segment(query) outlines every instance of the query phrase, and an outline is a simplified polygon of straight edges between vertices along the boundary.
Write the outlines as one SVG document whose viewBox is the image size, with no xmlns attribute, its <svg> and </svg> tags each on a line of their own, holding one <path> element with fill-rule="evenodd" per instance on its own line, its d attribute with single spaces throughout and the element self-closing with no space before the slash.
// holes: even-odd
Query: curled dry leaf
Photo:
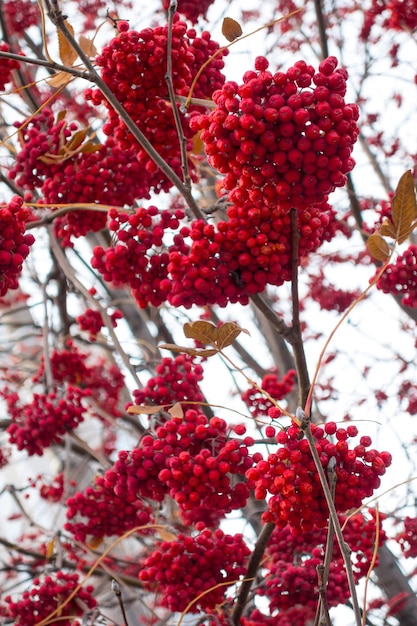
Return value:
<svg viewBox="0 0 417 626">
<path fill-rule="evenodd" d="M 229 42 L 232 42 L 237 39 L 241 36 L 243 32 L 241 27 L 239 23 L 235 20 L 233 18 L 225 17 L 222 24 L 222 33 Z"/>
<path fill-rule="evenodd" d="M 372 257 L 380 261 L 384 262 L 388 260 L 390 256 L 391 251 L 389 246 L 387 243 L 379 233 L 380 232 L 375 232 L 369 236 L 367 242 L 367 246 L 368 250 Z"/>
</svg>

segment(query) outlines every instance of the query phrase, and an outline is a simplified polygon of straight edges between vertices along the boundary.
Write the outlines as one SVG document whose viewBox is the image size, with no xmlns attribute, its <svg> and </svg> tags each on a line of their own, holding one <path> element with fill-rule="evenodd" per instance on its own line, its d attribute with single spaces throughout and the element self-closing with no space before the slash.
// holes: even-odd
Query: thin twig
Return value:
<svg viewBox="0 0 417 626">
<path fill-rule="evenodd" d="M 127 617 L 124 606 L 120 587 L 116 580 L 114 579 L 113 578 L 111 582 L 112 590 L 116 596 L 121 610 L 124 622 L 124 626 L 129 626 Z"/>
<path fill-rule="evenodd" d="M 180 147 L 181 160 L 183 175 L 183 180 L 186 187 L 191 191 L 191 182 L 188 165 L 187 150 L 187 141 L 184 134 L 178 108 L 176 105 L 176 99 L 173 85 L 172 66 L 172 45 L 173 23 L 174 17 L 177 7 L 177 0 L 171 0 L 170 3 L 168 13 L 168 30 L 167 53 L 167 69 L 165 77 L 168 89 L 169 97 L 171 102 L 174 119 Z"/>
<path fill-rule="evenodd" d="M 275 527 L 274 522 L 269 522 L 263 526 L 258 538 L 250 559 L 247 572 L 245 578 L 240 587 L 239 593 L 232 615 L 232 620 L 234 624 L 238 625 L 247 601 L 248 596 L 254 580 L 258 571 L 262 558 L 271 535 Z"/>
<path fill-rule="evenodd" d="M 297 211 L 293 207 L 290 212 L 291 220 L 291 234 L 292 252 L 291 261 L 292 267 L 291 284 L 292 306 L 292 324 L 293 338 L 292 345 L 297 374 L 299 389 L 300 406 L 304 407 L 307 399 L 310 387 L 310 383 L 306 359 L 302 337 L 300 319 L 299 315 L 300 309 L 299 301 L 298 284 L 299 248 L 300 232 L 299 234 Z"/>
<path fill-rule="evenodd" d="M 356 626 L 362 626 L 361 614 L 358 601 L 355 584 L 351 560 L 350 558 L 351 550 L 344 540 L 336 509 L 334 504 L 331 492 L 327 483 L 326 477 L 315 443 L 311 428 L 311 421 L 300 407 L 297 411 L 297 417 L 300 421 L 300 426 L 305 435 L 317 471 L 319 475 L 320 481 L 329 511 L 329 515 L 332 520 L 342 556 L 344 561 L 345 567 L 354 613 Z"/>
</svg>

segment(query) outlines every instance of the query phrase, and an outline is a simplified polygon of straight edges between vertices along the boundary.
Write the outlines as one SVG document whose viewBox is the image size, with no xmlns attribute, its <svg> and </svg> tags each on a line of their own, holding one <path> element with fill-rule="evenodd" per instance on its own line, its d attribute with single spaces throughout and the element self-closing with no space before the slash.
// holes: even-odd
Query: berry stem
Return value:
<svg viewBox="0 0 417 626">
<path fill-rule="evenodd" d="M 297 220 L 297 212 L 295 208 L 290 209 L 291 218 L 292 268 L 291 284 L 292 306 L 292 321 L 293 339 L 292 344 L 297 374 L 299 389 L 300 406 L 304 406 L 307 399 L 310 387 L 310 383 L 305 353 L 302 339 L 299 312 L 300 312 L 298 286 L 299 243 L 300 237 Z"/>
<path fill-rule="evenodd" d="M 172 73 L 172 45 L 173 21 L 176 9 L 176 2 L 170 2 L 168 13 L 168 30 L 167 53 L 167 69 L 165 77 L 168 89 L 169 97 L 171 104 L 180 147 L 182 171 L 183 171 L 183 180 L 185 185 L 188 190 L 191 190 L 191 180 L 189 172 L 186 145 L 186 139 L 184 135 L 178 108 L 176 105 L 176 99 L 173 86 Z"/>
<path fill-rule="evenodd" d="M 345 566 L 348 583 L 351 596 L 356 626 L 361 626 L 362 622 L 360 610 L 358 601 L 350 556 L 351 551 L 349 547 L 345 542 L 330 489 L 327 483 L 326 476 L 317 451 L 314 438 L 311 429 L 311 421 L 300 407 L 297 411 L 297 417 L 300 421 L 300 426 L 303 431 L 308 442 L 310 451 L 318 473 L 323 491 L 329 510 L 329 515 L 333 525 Z"/>
<path fill-rule="evenodd" d="M 238 625 L 247 601 L 248 596 L 254 580 L 267 545 L 275 526 L 274 522 L 269 522 L 264 525 L 260 533 L 250 559 L 246 576 L 244 581 L 242 582 L 239 593 L 232 615 L 232 620 L 233 624 Z"/>
</svg>

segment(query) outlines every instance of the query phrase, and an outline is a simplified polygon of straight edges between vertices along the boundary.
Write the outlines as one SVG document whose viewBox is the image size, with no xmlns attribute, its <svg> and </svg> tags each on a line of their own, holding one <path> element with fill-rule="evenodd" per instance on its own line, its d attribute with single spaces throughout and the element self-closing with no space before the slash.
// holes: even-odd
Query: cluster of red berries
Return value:
<svg viewBox="0 0 417 626">
<path fill-rule="evenodd" d="M 157 207 L 140 208 L 132 215 L 111 209 L 109 228 L 117 233 L 117 243 L 110 248 L 96 247 L 93 252 L 92 266 L 100 272 L 106 281 L 119 285 L 129 285 L 139 307 L 158 306 L 167 300 L 172 305 L 185 307 L 211 305 L 226 306 L 229 302 L 247 304 L 250 294 L 262 292 L 268 284 L 279 286 L 291 278 L 292 223 L 290 215 L 282 213 L 281 209 L 257 208 L 244 208 L 233 205 L 227 208 L 228 221 L 221 221 L 216 226 L 201 220 L 194 220 L 190 226 L 180 226 L 180 220 L 184 218 L 184 211 L 179 208 L 158 212 Z M 299 251 L 300 259 L 318 248 L 324 240 L 331 241 L 337 230 L 334 211 L 327 204 L 298 211 L 296 215 L 296 227 L 300 232 Z M 153 251 L 164 246 L 164 232 L 180 230 L 170 239 L 174 242 L 159 252 Z"/>
<path fill-rule="evenodd" d="M 0 296 L 4 296 L 9 289 L 18 289 L 18 279 L 22 270 L 23 261 L 27 258 L 31 246 L 35 240 L 32 234 L 25 234 L 26 225 L 32 213 L 27 208 L 23 207 L 23 199 L 18 196 L 14 196 L 8 204 L 0 208 Z"/>
<path fill-rule="evenodd" d="M 11 73 L 14 70 L 19 68 L 20 66 L 19 62 L 13 59 L 1 58 L 0 81 L 0 91 L 4 90 L 7 83 L 11 82 L 12 78 Z M 4 42 L 0 42 L 0 51 L 5 52 L 10 52 L 10 45 Z"/>
<path fill-rule="evenodd" d="M 372 29 L 378 20 L 378 16 L 381 16 L 379 23 L 384 32 L 388 29 L 400 31 L 414 31 L 417 27 L 417 0 L 372 0 L 371 6 L 364 11 L 365 15 L 364 21 L 360 35 L 363 41 L 368 41 Z"/>
<path fill-rule="evenodd" d="M 166 607 L 173 612 L 181 612 L 186 609 L 192 613 L 208 609 L 213 609 L 224 602 L 227 583 L 234 584 L 246 571 L 246 563 L 250 550 L 240 534 L 228 535 L 218 528 L 212 532 L 207 529 L 192 537 L 179 534 L 175 541 L 160 543 L 156 548 L 144 561 L 139 577 L 145 587 L 158 593 L 158 601 L 160 605 Z"/>
<path fill-rule="evenodd" d="M 406 516 L 403 522 L 404 530 L 397 534 L 395 538 L 400 545 L 402 550 L 405 557 L 409 558 L 413 558 L 417 557 L 417 518 L 413 518 Z"/>
<path fill-rule="evenodd" d="M 247 471 L 248 487 L 255 489 L 255 498 L 264 500 L 269 493 L 268 509 L 263 515 L 263 521 L 268 522 L 272 521 L 281 529 L 288 524 L 295 535 L 327 526 L 328 520 L 328 508 L 315 464 L 311 455 L 308 442 L 300 428 L 295 424 L 277 433 L 276 439 L 279 446 L 276 451 Z M 333 467 L 336 477 L 334 502 L 337 512 L 342 513 L 348 509 L 360 507 L 364 499 L 371 496 L 380 485 L 380 476 L 384 474 L 392 459 L 390 453 L 369 449 L 372 443 L 370 436 L 361 436 L 359 444 L 350 449 L 347 439 L 356 437 L 358 433 L 356 426 L 350 425 L 345 428 L 338 428 L 334 422 L 329 422 L 322 427 L 312 425 L 312 432 L 321 464 L 325 471 Z"/>
<path fill-rule="evenodd" d="M 179 354 L 175 358 L 167 357 L 163 358 L 156 368 L 155 372 L 155 376 L 150 378 L 145 386 L 141 389 L 134 390 L 133 393 L 135 404 L 142 405 L 170 405 L 180 401 L 184 409 L 193 407 L 187 407 L 187 401 L 194 402 L 204 402 L 204 397 L 199 387 L 199 383 L 203 378 L 203 369 L 201 365 L 196 363 L 194 358 L 184 354 Z"/>
<path fill-rule="evenodd" d="M 67 341 L 65 350 L 52 350 L 49 358 L 53 379 L 58 386 L 63 383 L 78 387 L 84 392 L 86 397 L 91 396 L 101 409 L 113 417 L 118 417 L 122 414 L 119 406 L 121 393 L 124 387 L 124 376 L 116 365 L 111 364 L 105 359 L 94 360 L 91 364 L 89 360 L 89 353 L 81 352 L 72 341 Z M 33 382 L 42 381 L 45 373 L 45 365 L 42 357 L 38 373 L 32 378 Z M 96 416 L 100 418 L 100 412 Z"/>
<path fill-rule="evenodd" d="M 402 296 L 402 304 L 413 308 L 417 307 L 417 246 L 412 243 L 406 251 L 397 257 L 395 264 L 389 264 L 382 275 L 377 282 L 377 288 L 383 291 L 383 292 Z"/>
<path fill-rule="evenodd" d="M 145 307 L 149 305 L 158 306 L 166 300 L 171 288 L 171 282 L 168 278 L 168 271 L 167 267 L 169 259 L 168 253 L 152 253 L 153 249 L 162 247 L 165 231 L 176 231 L 185 215 L 183 209 L 177 209 L 173 212 L 166 210 L 159 212 L 156 207 L 151 206 L 147 208 L 138 208 L 132 215 L 112 209 L 109 213 L 109 229 L 117 233 L 117 243 L 109 248 L 105 249 L 101 246 L 96 246 L 93 251 L 92 267 L 100 272 L 105 280 L 116 285 L 129 285 L 140 307 Z"/>
<path fill-rule="evenodd" d="M 209 7 L 213 4 L 214 0 L 200 0 L 198 3 L 193 0 L 178 0 L 177 11 L 187 19 L 194 24 L 197 23 L 200 16 L 205 18 Z M 170 0 L 162 0 L 164 10 L 168 10 L 170 4 Z"/>
<path fill-rule="evenodd" d="M 137 31 L 124 29 L 107 45 L 96 59 L 97 65 L 102 68 L 101 74 L 103 79 L 140 129 L 165 161 L 181 176 L 181 162 L 179 140 L 166 82 L 167 60 L 168 25 Z M 191 84 L 199 69 L 220 47 L 212 40 L 210 34 L 205 31 L 197 38 L 195 29 L 191 29 L 175 15 L 172 31 L 172 83 L 176 95 L 188 96 Z M 85 93 L 86 99 L 96 105 L 104 104 L 108 109 L 109 120 L 103 127 L 104 134 L 114 137 L 122 148 L 128 149 L 135 145 L 138 160 L 147 174 L 149 187 L 156 192 L 169 190 L 171 184 L 145 152 L 135 141 L 129 131 L 99 90 L 89 88 Z M 222 58 L 226 53 L 225 49 L 213 59 L 198 78 L 193 93 L 194 97 L 210 99 L 213 91 L 223 85 L 224 77 L 221 71 L 224 65 Z M 196 108 L 191 106 L 185 114 L 178 105 L 185 137 L 190 140 L 194 134 L 189 125 L 190 112 Z M 193 176 L 194 168 L 190 160 L 190 171 Z M 193 149 L 190 141 L 187 149 Z"/>
<path fill-rule="evenodd" d="M 295 370 L 288 370 L 280 381 L 278 376 L 278 372 L 270 373 L 266 374 L 259 386 L 272 398 L 277 401 L 281 400 L 293 390 L 295 384 L 296 374 Z M 253 386 L 243 393 L 241 397 L 248 407 L 253 417 L 257 417 L 266 416 L 270 408 L 274 406 L 270 400 L 257 388 Z"/>
<path fill-rule="evenodd" d="M 28 455 L 43 455 L 44 449 L 48 447 L 53 443 L 60 443 L 67 432 L 74 429 L 84 420 L 86 409 L 82 403 L 83 398 L 90 393 L 75 387 L 68 386 L 64 394 L 54 391 L 44 394 L 34 394 L 32 402 L 20 405 L 17 393 L 10 393 L 6 390 L 1 391 L 1 396 L 5 398 L 11 422 L 7 429 L 10 443 L 16 445 L 19 450 L 25 450 Z"/>
<path fill-rule="evenodd" d="M 134 528 L 152 523 L 152 510 L 139 498 L 126 494 L 121 497 L 115 494 L 114 490 L 108 487 L 104 478 L 98 475 L 95 480 L 95 484 L 86 488 L 83 492 L 77 492 L 66 501 L 67 511 L 67 521 L 64 526 L 65 530 L 71 533 L 77 541 L 85 542 L 88 537 L 89 543 L 94 543 L 105 537 L 119 536 Z"/>
<path fill-rule="evenodd" d="M 345 311 L 360 295 L 360 290 L 355 290 L 351 291 L 347 290 L 339 289 L 327 281 L 323 271 L 319 270 L 316 274 L 309 274 L 309 283 L 306 298 L 311 298 L 319 304 L 321 310 L 334 311 L 341 313 Z"/>
<path fill-rule="evenodd" d="M 281 208 L 285 211 L 293 207 L 300 209 L 318 205 L 326 201 L 329 193 L 346 183 L 346 175 L 355 165 L 350 155 L 359 132 L 356 122 L 359 114 L 357 105 L 345 103 L 347 72 L 343 69 L 337 69 L 337 58 L 329 57 L 322 61 L 317 72 L 303 61 L 299 61 L 285 72 L 270 73 L 267 69 L 269 64 L 265 56 L 255 59 L 255 71 L 246 72 L 241 85 L 230 81 L 212 95 L 217 108 L 207 114 L 195 114 L 190 125 L 194 131 L 200 130 L 210 164 L 225 175 L 223 186 L 229 193 L 229 199 L 239 206 Z"/>
<path fill-rule="evenodd" d="M 39 475 L 34 479 L 28 478 L 31 487 L 38 488 L 40 497 L 50 502 L 60 502 L 64 494 L 65 484 L 65 479 L 64 474 L 61 472 L 56 474 L 51 481 L 44 480 L 44 476 Z M 75 482 L 71 481 L 72 486 L 75 486 Z"/>
<path fill-rule="evenodd" d="M 167 493 L 176 501 L 187 523 L 203 522 L 209 526 L 217 525 L 227 512 L 244 507 L 250 492 L 242 481 L 233 483 L 232 476 L 242 475 L 261 457 L 260 452 L 250 456 L 248 448 L 252 446 L 255 441 L 250 437 L 239 438 L 245 433 L 245 426 L 235 426 L 234 430 L 239 436 L 235 438 L 229 437 L 227 423 L 216 416 L 208 420 L 206 416 L 191 409 L 185 412 L 183 419 L 173 418 L 156 428 L 155 435 L 147 434 L 141 440 L 139 445 L 130 452 L 124 451 L 119 452 L 118 459 L 112 468 L 106 471 L 104 476 L 105 486 L 113 490 L 117 496 L 131 500 L 142 497 L 161 502 Z"/>
<path fill-rule="evenodd" d="M 7 26 L 10 33 L 19 34 L 23 33 L 32 26 L 38 24 L 40 20 L 40 14 L 39 5 L 31 0 L 6 0 L 3 4 L 5 17 L 7 22 Z M 1 65 L 5 62 L 4 58 Z"/>
<path fill-rule="evenodd" d="M 317 566 L 323 563 L 325 553 L 328 530 L 324 528 L 305 532 L 297 536 L 293 535 L 290 526 L 276 528 L 272 534 L 266 550 L 264 564 L 266 569 L 265 580 L 265 588 L 262 592 L 269 598 L 271 614 L 275 609 L 285 610 L 298 605 L 309 606 L 313 611 L 317 604 L 318 597 L 317 578 Z M 341 515 L 340 521 L 343 526 L 344 539 L 352 553 L 352 563 L 355 582 L 367 575 L 374 551 L 377 534 L 375 512 L 371 510 L 371 516 L 367 519 L 361 514 L 357 514 L 347 519 Z M 326 597 L 330 607 L 344 603 L 350 594 L 342 556 L 337 542 L 335 542 L 330 567 L 330 571 L 326 588 Z M 379 520 L 379 547 L 387 539 Z"/>
<path fill-rule="evenodd" d="M 88 308 L 85 312 L 77 317 L 76 320 L 81 330 L 88 332 L 90 341 L 95 340 L 97 336 L 105 325 L 100 311 Z M 112 323 L 113 327 L 117 327 L 117 320 L 122 319 L 124 314 L 121 311 L 117 310 L 109 315 L 109 317 Z"/>
<path fill-rule="evenodd" d="M 107 137 L 103 146 L 79 143 L 80 132 L 74 122 L 69 123 L 59 115 L 57 119 L 50 109 L 45 107 L 39 114 L 31 118 L 29 122 L 17 123 L 21 148 L 9 173 L 9 177 L 22 189 L 32 191 L 36 188 L 40 188 L 44 204 L 70 204 L 74 203 L 99 204 L 114 206 L 132 205 L 137 198 L 149 198 L 149 182 L 136 158 L 135 149 L 121 149 L 112 137 Z M 71 236 L 78 237 L 104 228 L 107 220 L 107 211 L 80 210 L 68 212 L 55 220 L 55 232 L 63 241 L 64 245 L 71 245 Z"/>
<path fill-rule="evenodd" d="M 45 619 L 59 607 L 59 611 L 52 623 L 62 626 L 74 626 L 79 621 L 74 621 L 74 617 L 84 615 L 86 611 L 93 609 L 96 605 L 96 601 L 93 596 L 94 586 L 80 587 L 69 602 L 60 609 L 60 605 L 75 591 L 79 584 L 78 574 L 59 571 L 54 574 L 47 575 L 42 578 L 34 578 L 32 588 L 28 591 L 24 591 L 18 601 L 14 602 L 10 596 L 4 597 L 8 607 L 8 617 L 15 618 L 14 625 L 19 626 L 34 626 Z"/>
</svg>

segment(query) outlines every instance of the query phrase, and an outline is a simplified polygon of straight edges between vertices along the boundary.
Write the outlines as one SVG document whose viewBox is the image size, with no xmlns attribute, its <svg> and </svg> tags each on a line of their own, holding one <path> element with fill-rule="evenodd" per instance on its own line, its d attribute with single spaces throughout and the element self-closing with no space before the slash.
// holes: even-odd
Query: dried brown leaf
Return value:
<svg viewBox="0 0 417 626">
<path fill-rule="evenodd" d="M 160 536 L 163 541 L 167 541 L 169 542 L 176 541 L 178 538 L 175 534 L 165 528 L 158 527 L 155 532 Z"/>
<path fill-rule="evenodd" d="M 151 415 L 155 414 L 165 409 L 166 405 L 155 405 L 157 406 L 149 405 L 133 405 L 127 408 L 127 413 L 131 414 L 140 415 L 144 414 Z"/>
<path fill-rule="evenodd" d="M 183 418 L 184 414 L 181 403 L 177 401 L 168 411 L 168 413 L 173 417 L 179 418 Z"/>
<path fill-rule="evenodd" d="M 376 259 L 380 261 L 384 262 L 388 260 L 390 256 L 390 249 L 387 243 L 380 234 L 377 232 L 370 235 L 367 241 L 367 247 L 370 254 Z"/>
<path fill-rule="evenodd" d="M 233 18 L 225 17 L 222 24 L 222 33 L 229 42 L 231 42 L 237 39 L 241 36 L 243 32 L 241 27 L 239 23 L 235 20 Z"/>
<path fill-rule="evenodd" d="M 227 322 L 218 327 L 218 338 L 216 344 L 219 349 L 220 350 L 232 344 L 242 331 L 245 332 L 239 325 L 234 322 Z"/>
<path fill-rule="evenodd" d="M 51 86 L 55 88 L 58 88 L 63 87 L 68 84 L 71 80 L 72 78 L 71 74 L 70 74 L 66 72 L 59 72 L 54 75 L 46 80 L 47 83 Z"/>
<path fill-rule="evenodd" d="M 408 169 L 401 177 L 397 186 L 392 203 L 392 220 L 396 228 L 396 238 L 399 244 L 403 243 L 408 237 L 414 229 L 417 218 L 417 203 L 413 177 L 412 172 Z"/>
<path fill-rule="evenodd" d="M 85 54 L 90 58 L 92 58 L 96 57 L 98 53 L 97 50 L 94 45 L 93 40 L 83 35 L 80 35 L 79 42 L 80 47 Z"/>
<path fill-rule="evenodd" d="M 384 236 L 387 236 L 391 238 L 396 239 L 397 237 L 397 231 L 395 226 L 392 221 L 387 218 L 385 218 L 380 228 L 379 229 L 379 233 Z"/>
<path fill-rule="evenodd" d="M 59 52 L 60 58 L 63 64 L 67 66 L 72 67 L 74 63 L 78 56 L 77 52 L 74 49 L 59 29 L 58 34 Z M 70 23 L 65 19 L 65 25 L 71 34 L 74 35 L 74 30 Z"/>
<path fill-rule="evenodd" d="M 203 344 L 213 344 L 217 341 L 219 334 L 219 330 L 213 323 L 202 320 L 188 323 L 184 324 L 183 330 L 186 337 L 198 341 Z"/>
</svg>

